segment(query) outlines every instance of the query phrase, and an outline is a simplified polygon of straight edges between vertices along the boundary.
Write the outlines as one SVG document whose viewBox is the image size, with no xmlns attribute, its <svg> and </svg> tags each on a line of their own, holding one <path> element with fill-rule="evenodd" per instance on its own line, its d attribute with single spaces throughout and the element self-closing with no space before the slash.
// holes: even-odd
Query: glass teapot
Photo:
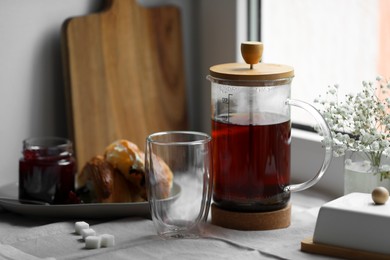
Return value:
<svg viewBox="0 0 390 260">
<path fill-rule="evenodd" d="M 324 138 L 331 138 L 330 130 L 320 113 L 312 106 L 302 101 L 296 100 L 290 98 L 291 83 L 294 75 L 294 69 L 290 66 L 285 65 L 260 63 L 263 49 L 262 43 L 256 42 L 246 42 L 241 45 L 242 55 L 247 64 L 231 63 L 212 66 L 208 78 L 211 82 L 211 120 L 212 124 L 214 184 L 213 199 L 216 206 L 225 210 L 249 212 L 257 212 L 272 211 L 284 208 L 288 204 L 290 197 L 290 192 L 307 189 L 318 182 L 330 164 L 332 156 L 332 148 L 330 144 L 324 145 L 325 153 L 321 168 L 312 179 L 300 184 L 290 184 L 291 150 L 291 131 L 290 106 L 297 106 L 307 111 L 316 119 Z"/>
</svg>

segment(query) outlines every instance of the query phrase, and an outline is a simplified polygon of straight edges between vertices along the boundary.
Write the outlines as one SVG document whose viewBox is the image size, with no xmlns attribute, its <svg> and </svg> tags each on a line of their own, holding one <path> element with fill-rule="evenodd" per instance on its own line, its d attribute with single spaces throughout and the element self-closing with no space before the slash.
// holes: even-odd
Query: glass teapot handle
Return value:
<svg viewBox="0 0 390 260">
<path fill-rule="evenodd" d="M 290 192 L 301 191 L 306 189 L 316 184 L 322 177 L 330 164 L 332 159 L 332 155 L 333 151 L 331 142 L 324 142 L 324 146 L 325 152 L 324 159 L 321 168 L 313 178 L 305 182 L 298 184 L 293 184 L 285 187 L 284 189 L 286 192 Z M 305 102 L 297 100 L 291 99 L 286 100 L 286 104 L 302 108 L 311 114 L 314 118 L 318 124 L 325 140 L 332 140 L 332 136 L 329 128 L 326 122 L 318 110 L 311 105 Z"/>
</svg>

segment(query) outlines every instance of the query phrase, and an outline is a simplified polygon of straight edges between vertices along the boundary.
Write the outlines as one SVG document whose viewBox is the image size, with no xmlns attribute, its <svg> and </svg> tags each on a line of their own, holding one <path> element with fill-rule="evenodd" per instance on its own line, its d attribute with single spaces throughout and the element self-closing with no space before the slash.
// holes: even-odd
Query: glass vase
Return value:
<svg viewBox="0 0 390 260">
<path fill-rule="evenodd" d="M 368 154 L 364 152 L 360 151 L 347 151 L 345 156 L 344 171 L 344 194 L 348 194 L 354 192 L 371 193 L 374 188 L 381 186 L 390 189 L 390 180 L 388 179 L 381 178 L 381 171 L 390 168 L 390 162 L 389 158 L 382 156 L 379 165 L 375 165 L 369 158 Z"/>
</svg>

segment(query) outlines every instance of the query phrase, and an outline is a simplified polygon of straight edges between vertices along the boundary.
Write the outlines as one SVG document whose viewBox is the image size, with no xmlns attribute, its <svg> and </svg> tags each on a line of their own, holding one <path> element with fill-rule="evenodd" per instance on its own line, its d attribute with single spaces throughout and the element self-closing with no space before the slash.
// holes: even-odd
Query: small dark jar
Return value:
<svg viewBox="0 0 390 260">
<path fill-rule="evenodd" d="M 75 159 L 73 156 L 73 147 L 72 142 L 64 138 L 54 137 L 38 137 L 36 138 L 30 138 L 23 141 L 23 156 L 19 162 L 19 199 L 40 200 L 52 204 L 66 204 L 71 193 L 75 191 L 75 177 L 77 169 Z"/>
</svg>

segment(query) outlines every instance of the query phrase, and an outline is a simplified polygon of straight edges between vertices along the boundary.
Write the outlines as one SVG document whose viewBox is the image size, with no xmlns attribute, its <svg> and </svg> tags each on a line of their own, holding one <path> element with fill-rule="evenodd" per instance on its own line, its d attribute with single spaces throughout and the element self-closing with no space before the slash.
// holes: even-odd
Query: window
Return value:
<svg viewBox="0 0 390 260">
<path fill-rule="evenodd" d="M 360 90 L 362 81 L 374 81 L 379 74 L 385 77 L 390 77 L 390 63 L 388 58 L 390 53 L 390 1 L 384 0 L 367 1 L 363 0 L 319 0 L 315 1 L 307 0 L 261 0 L 261 39 L 265 46 L 263 58 L 264 62 L 289 64 L 295 68 L 295 76 L 292 86 L 292 98 L 300 99 L 311 103 L 320 93 L 324 94 L 328 85 L 339 84 L 341 97 L 348 93 Z M 292 118 L 295 123 L 304 124 L 310 124 L 306 116 L 299 111 L 293 111 Z"/>
<path fill-rule="evenodd" d="M 292 85 L 292 98 L 312 103 L 317 96 L 325 93 L 328 85 L 338 84 L 340 88 L 340 97 L 347 93 L 359 91 L 362 85 L 362 81 L 374 81 L 378 75 L 390 78 L 390 62 L 386 63 L 390 54 L 390 1 L 384 0 L 367 1 L 363 0 L 347 0 L 343 1 L 333 0 L 248 0 L 249 17 L 253 16 L 254 10 L 258 10 L 259 22 L 251 18 L 249 27 L 255 28 L 260 24 L 258 28 L 259 36 L 264 45 L 263 62 L 285 64 L 293 66 L 295 71 L 295 75 Z M 295 129 L 293 130 L 292 153 L 292 174 L 296 181 L 307 180 L 316 172 L 322 160 L 323 153 L 319 143 L 319 137 L 312 133 Z M 318 186 L 336 195 L 341 195 L 343 191 L 343 158 L 335 159 Z M 292 119 L 294 126 L 305 129 L 310 129 L 315 122 L 303 111 L 292 108 Z M 249 28 L 249 36 L 254 35 Z"/>
<path fill-rule="evenodd" d="M 205 78 L 211 65 L 242 60 L 239 45 L 242 41 L 255 40 L 251 28 L 256 28 L 264 45 L 263 61 L 269 63 L 279 63 L 293 66 L 295 70 L 295 77 L 292 84 L 292 98 L 299 99 L 312 103 L 318 95 L 325 92 L 328 85 L 339 84 L 341 89 L 346 93 L 360 88 L 363 80 L 375 80 L 377 74 L 390 77 L 390 65 L 385 63 L 390 55 L 390 19 L 385 16 L 390 11 L 390 0 L 342 0 L 249 0 L 245 1 L 221 0 L 208 1 L 204 0 L 200 7 L 200 48 L 201 52 L 200 63 L 200 81 L 202 94 L 196 103 L 195 111 L 202 114 L 198 128 L 209 132 L 209 85 Z M 323 154 L 320 138 L 315 133 L 293 129 L 292 140 L 292 181 L 296 183 L 310 179 L 319 169 Z M 343 194 L 343 158 L 335 158 L 325 175 L 316 186 L 338 196 Z M 311 126 L 313 122 L 305 120 L 311 118 L 293 107 L 292 112 L 293 122 Z M 260 18 L 255 18 L 248 28 L 248 12 L 252 18 L 254 10 L 258 12 Z"/>
</svg>

